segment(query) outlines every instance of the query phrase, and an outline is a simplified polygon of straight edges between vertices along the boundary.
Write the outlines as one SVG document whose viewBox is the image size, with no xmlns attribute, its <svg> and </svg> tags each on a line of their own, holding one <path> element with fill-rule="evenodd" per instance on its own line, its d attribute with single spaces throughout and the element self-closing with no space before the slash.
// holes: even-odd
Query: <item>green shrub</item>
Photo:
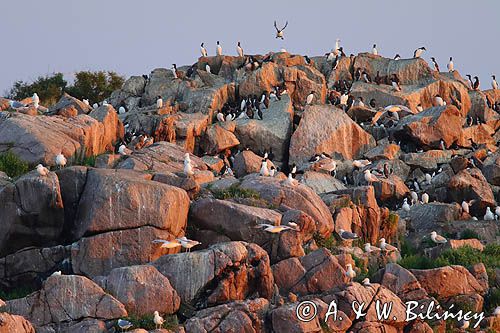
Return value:
<svg viewBox="0 0 500 333">
<path fill-rule="evenodd" d="M 224 190 L 216 190 L 209 187 L 208 188 L 214 195 L 216 199 L 224 200 L 232 198 L 245 198 L 260 199 L 260 194 L 254 190 L 241 188 L 239 185 L 233 185 L 228 188 Z"/>
<path fill-rule="evenodd" d="M 461 233 L 460 238 L 461 239 L 480 239 L 479 234 L 474 231 L 470 229 L 466 229 Z"/>
<path fill-rule="evenodd" d="M 26 287 L 19 287 L 17 288 L 8 290 L 4 290 L 0 289 L 0 299 L 4 300 L 4 301 L 22 298 L 36 291 L 32 288 Z"/>
<path fill-rule="evenodd" d="M 34 93 L 37 93 L 40 99 L 40 103 L 45 106 L 50 106 L 55 104 L 60 98 L 67 84 L 63 77 L 63 73 L 54 73 L 53 75 L 41 76 L 31 83 L 20 81 L 15 82 L 13 86 L 7 94 L 7 98 L 17 100 L 21 100 L 33 96 Z"/>
<path fill-rule="evenodd" d="M 29 168 L 28 164 L 20 159 L 13 153 L 9 151 L 0 155 L 0 170 L 6 173 L 9 177 L 14 178 L 18 177 L 28 172 Z"/>
<path fill-rule="evenodd" d="M 487 294 L 485 295 L 484 306 L 484 310 L 490 313 L 496 308 L 496 306 L 500 305 L 500 289 L 495 288 L 491 288 Z"/>
</svg>

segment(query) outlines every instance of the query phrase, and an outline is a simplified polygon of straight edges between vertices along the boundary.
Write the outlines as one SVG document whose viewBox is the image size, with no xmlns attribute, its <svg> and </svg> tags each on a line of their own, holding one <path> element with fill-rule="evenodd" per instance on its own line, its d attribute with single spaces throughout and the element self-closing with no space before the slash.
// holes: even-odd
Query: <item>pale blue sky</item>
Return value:
<svg viewBox="0 0 500 333">
<path fill-rule="evenodd" d="M 240 40 L 246 53 L 263 53 L 285 47 L 289 52 L 311 55 L 320 55 L 333 47 L 335 39 L 340 37 L 347 54 L 371 50 L 372 43 L 377 43 L 380 54 L 392 57 L 397 53 L 409 58 L 415 48 L 425 45 L 428 51 L 423 58 L 435 57 L 445 70 L 448 57 L 453 55 L 456 68 L 464 75 L 468 73 L 479 75 L 482 81 L 482 89 L 490 86 L 490 75 L 495 73 L 500 77 L 500 0 L 457 1 L 443 0 L 403 1 L 399 0 L 375 1 L 291 1 L 273 0 L 234 1 L 100 0 L 3 0 L 0 30 L 3 46 L 12 45 L 12 50 L 3 50 L 0 65 L 0 93 L 4 92 L 16 80 L 30 81 L 40 75 L 59 71 L 68 74 L 80 70 L 113 70 L 127 76 L 146 73 L 157 67 L 170 67 L 173 62 L 181 65 L 194 63 L 199 55 L 199 45 L 203 40 L 210 54 L 214 53 L 216 40 L 220 40 L 226 54 L 235 54 L 236 41 Z M 289 25 L 285 32 L 285 41 L 279 41 L 274 38 L 273 19 L 281 25 L 288 19 Z"/>
</svg>

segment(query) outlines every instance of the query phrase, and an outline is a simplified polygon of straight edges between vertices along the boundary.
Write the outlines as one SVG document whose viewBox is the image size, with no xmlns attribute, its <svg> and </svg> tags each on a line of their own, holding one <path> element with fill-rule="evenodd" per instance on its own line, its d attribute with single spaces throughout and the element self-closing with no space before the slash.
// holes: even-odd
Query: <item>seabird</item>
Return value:
<svg viewBox="0 0 500 333">
<path fill-rule="evenodd" d="M 479 90 L 480 84 L 479 79 L 476 75 L 474 78 L 474 83 L 473 81 L 472 88 L 475 90 Z"/>
<path fill-rule="evenodd" d="M 177 67 L 176 64 L 172 64 L 172 66 L 171 71 L 174 77 L 174 79 L 177 79 L 178 77 Z"/>
<path fill-rule="evenodd" d="M 24 104 L 17 101 L 10 100 L 9 102 L 9 106 L 13 109 L 18 109 L 26 107 L 26 105 L 24 105 Z"/>
<path fill-rule="evenodd" d="M 283 182 L 284 185 L 291 186 L 293 187 L 298 185 L 298 181 L 297 180 L 293 178 L 291 171 L 288 175 L 287 179 Z"/>
<path fill-rule="evenodd" d="M 276 39 L 279 38 L 283 40 L 284 40 L 284 35 L 283 31 L 284 31 L 288 24 L 288 21 L 286 21 L 286 23 L 284 27 L 280 29 L 278 27 L 276 21 L 274 21 L 274 26 L 276 30 Z"/>
<path fill-rule="evenodd" d="M 444 106 L 445 104 L 445 103 L 442 97 L 438 94 L 436 95 L 435 95 L 434 99 L 436 107 L 437 106 Z"/>
<path fill-rule="evenodd" d="M 379 180 L 376 176 L 371 173 L 369 169 L 368 169 L 364 171 L 364 177 L 366 181 L 367 181 L 369 185 L 372 185 L 373 182 L 378 182 Z"/>
<path fill-rule="evenodd" d="M 447 239 L 440 235 L 439 235 L 434 231 L 432 231 L 430 235 L 433 242 L 437 244 L 442 244 L 447 243 Z"/>
<path fill-rule="evenodd" d="M 237 47 L 237 53 L 239 57 L 243 57 L 244 55 L 243 48 L 242 50 L 241 44 L 238 40 Z"/>
<path fill-rule="evenodd" d="M 469 214 L 469 203 L 465 201 L 462 201 L 461 206 L 463 211 Z"/>
<path fill-rule="evenodd" d="M 498 217 L 500 217 L 500 206 L 496 206 L 495 211 L 495 215 Z"/>
<path fill-rule="evenodd" d="M 119 115 L 120 114 L 122 114 L 126 113 L 126 111 L 124 107 L 122 106 L 120 106 L 118 110 Z"/>
<path fill-rule="evenodd" d="M 121 144 L 118 149 L 118 152 L 119 154 L 125 156 L 123 155 L 127 155 L 127 151 L 126 150 L 127 148 L 125 144 Z"/>
<path fill-rule="evenodd" d="M 61 276 L 62 274 L 62 272 L 60 271 L 56 271 L 52 273 L 51 276 Z"/>
<path fill-rule="evenodd" d="M 369 278 L 366 278 L 362 280 L 362 285 L 366 287 L 372 286 L 371 285 Z"/>
<path fill-rule="evenodd" d="M 365 252 L 369 253 L 370 252 L 376 251 L 380 251 L 381 249 L 372 245 L 369 243 L 365 243 L 364 248 Z"/>
<path fill-rule="evenodd" d="M 90 106 L 89 101 L 88 99 L 83 99 L 83 103 L 88 106 Z"/>
<path fill-rule="evenodd" d="M 371 79 L 370 75 L 365 71 L 363 71 L 362 74 L 363 79 L 365 82 L 366 83 L 370 83 L 372 82 Z"/>
<path fill-rule="evenodd" d="M 483 220 L 487 221 L 488 220 L 494 220 L 495 218 L 493 213 L 490 208 L 491 207 L 486 207 L 486 212 L 484 216 Z"/>
<path fill-rule="evenodd" d="M 94 103 L 92 106 L 93 109 L 95 109 L 99 107 L 98 103 Z"/>
<path fill-rule="evenodd" d="M 376 102 L 375 98 L 372 98 L 369 103 L 370 107 L 375 108 L 376 108 Z"/>
<path fill-rule="evenodd" d="M 394 60 L 400 60 L 401 58 L 402 57 L 398 54 L 396 54 L 394 58 Z"/>
<path fill-rule="evenodd" d="M 408 212 L 409 212 L 411 208 L 409 204 L 408 203 L 407 198 L 404 198 L 402 206 L 403 211 Z"/>
<path fill-rule="evenodd" d="M 314 163 L 314 167 L 318 169 L 326 171 L 331 175 L 334 177 L 336 176 L 336 169 L 337 165 L 336 161 L 332 159 L 329 155 L 325 155 L 323 152 L 320 156 L 320 159 Z M 332 174 L 333 171 L 333 176 Z"/>
<path fill-rule="evenodd" d="M 200 244 L 201 244 L 201 242 L 193 240 L 191 240 L 187 239 L 185 236 L 177 239 L 181 244 L 182 247 L 186 249 L 189 253 L 191 248 Z"/>
<path fill-rule="evenodd" d="M 38 164 L 36 167 L 37 172 L 39 176 L 47 176 L 49 174 L 49 170 L 41 164 Z"/>
<path fill-rule="evenodd" d="M 311 105 L 312 101 L 313 102 L 314 97 L 314 93 L 312 90 L 311 93 L 307 96 L 306 101 L 306 105 Z"/>
<path fill-rule="evenodd" d="M 271 166 L 269 170 L 269 175 L 270 177 L 274 177 L 276 173 L 276 168 L 273 166 Z"/>
<path fill-rule="evenodd" d="M 207 73 L 211 73 L 211 68 L 208 63 L 207 63 L 205 67 L 205 69 Z"/>
<path fill-rule="evenodd" d="M 188 177 L 190 177 L 194 175 L 194 171 L 192 165 L 191 166 L 191 161 L 187 152 L 185 155 L 184 166 L 184 170 L 183 168 L 184 174 Z"/>
<path fill-rule="evenodd" d="M 451 56 L 447 65 L 447 68 L 449 72 L 453 72 L 454 70 L 454 64 Z"/>
<path fill-rule="evenodd" d="M 401 91 L 401 86 L 400 88 L 398 81 L 393 78 L 391 78 L 391 84 L 394 90 L 397 91 Z"/>
<path fill-rule="evenodd" d="M 427 204 L 429 201 L 429 195 L 427 193 L 423 193 L 422 196 L 422 204 Z"/>
<path fill-rule="evenodd" d="M 202 57 L 207 57 L 207 53 L 208 55 L 206 48 L 204 47 L 204 43 L 201 43 L 200 50 Z"/>
<path fill-rule="evenodd" d="M 159 109 L 163 107 L 163 100 L 161 96 L 158 96 L 156 102 L 156 107 Z"/>
<path fill-rule="evenodd" d="M 378 55 L 378 50 L 377 52 L 376 44 L 373 44 L 372 53 L 374 55 Z"/>
<path fill-rule="evenodd" d="M 499 317 L 500 315 L 500 306 L 497 306 L 494 310 L 492 314 L 494 315 L 492 316 Z"/>
<path fill-rule="evenodd" d="M 434 69 L 436 72 L 440 72 L 438 63 L 437 62 L 434 57 L 431 57 L 432 63 L 433 61 Z"/>
<path fill-rule="evenodd" d="M 161 329 L 164 322 L 164 319 L 159 315 L 158 311 L 154 311 L 154 316 L 153 320 L 155 324 L 155 329 Z"/>
<path fill-rule="evenodd" d="M 117 323 L 118 327 L 122 330 L 122 332 L 131 328 L 134 325 L 131 322 L 123 319 L 118 319 Z"/>
<path fill-rule="evenodd" d="M 155 239 L 157 240 L 153 240 L 152 243 L 159 243 L 161 244 L 160 248 L 165 248 L 170 249 L 178 247 L 182 246 L 181 245 L 181 243 L 177 240 L 167 241 L 169 240 Z"/>
<path fill-rule="evenodd" d="M 379 242 L 380 248 L 385 251 L 391 252 L 395 251 L 399 251 L 400 250 L 396 247 L 392 245 L 387 243 L 385 239 L 386 238 L 381 238 Z"/>
<path fill-rule="evenodd" d="M 411 191 L 410 193 L 411 201 L 412 205 L 418 203 L 418 195 L 415 191 Z M 417 184 L 418 186 L 418 183 Z"/>
<path fill-rule="evenodd" d="M 57 155 L 56 154 L 55 162 L 56 160 L 56 165 L 60 168 L 64 168 L 66 166 L 67 160 L 63 154 L 62 155 L 62 152 Z"/>
<path fill-rule="evenodd" d="M 496 76 L 494 75 L 492 75 L 492 81 L 491 83 L 492 89 L 497 90 L 498 88 L 498 84 L 496 80 Z"/>
<path fill-rule="evenodd" d="M 416 108 L 416 109 L 418 112 L 422 112 L 423 111 L 423 107 L 422 107 L 421 103 L 419 103 Z"/>
<path fill-rule="evenodd" d="M 220 112 L 218 112 L 216 116 L 216 117 L 219 122 L 223 122 L 225 121 L 224 114 Z"/>
<path fill-rule="evenodd" d="M 219 41 L 217 41 L 216 54 L 218 56 L 222 56 L 222 48 Z"/>
<path fill-rule="evenodd" d="M 371 161 L 364 159 L 366 160 L 354 160 L 352 164 L 353 164 L 353 166 L 359 169 L 363 168 L 371 164 Z"/>
<path fill-rule="evenodd" d="M 429 185 L 430 185 L 432 180 L 432 176 L 428 173 L 426 173 L 425 176 L 426 184 Z"/>
<path fill-rule="evenodd" d="M 414 52 L 413 58 L 420 58 L 424 51 L 426 51 L 426 48 L 425 47 L 421 47 L 417 49 Z"/>
<path fill-rule="evenodd" d="M 344 240 L 354 240 L 359 238 L 359 236 L 355 233 L 346 231 L 342 229 L 340 229 L 338 233 L 341 239 Z"/>
<path fill-rule="evenodd" d="M 265 229 L 264 230 L 270 233 L 279 233 L 286 230 L 295 230 L 295 229 L 289 226 L 279 225 L 264 224 L 260 224 L 256 227 L 260 227 Z"/>
<path fill-rule="evenodd" d="M 352 280 L 353 279 L 356 277 L 356 272 L 352 269 L 352 265 L 350 264 L 348 264 L 346 265 L 347 269 L 345 273 L 345 274 L 348 278 Z"/>
<path fill-rule="evenodd" d="M 262 162 L 260 171 L 260 175 L 266 177 L 268 177 L 270 175 L 266 159 L 263 159 Z"/>
</svg>

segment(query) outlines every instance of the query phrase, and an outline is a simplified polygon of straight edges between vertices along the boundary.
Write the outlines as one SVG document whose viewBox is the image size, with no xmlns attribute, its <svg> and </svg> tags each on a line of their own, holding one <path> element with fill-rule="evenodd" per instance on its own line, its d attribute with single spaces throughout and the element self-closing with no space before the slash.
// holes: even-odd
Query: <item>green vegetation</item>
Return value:
<svg viewBox="0 0 500 333">
<path fill-rule="evenodd" d="M 403 254 L 403 258 L 400 260 L 399 264 L 404 267 L 410 269 L 428 269 L 452 265 L 459 265 L 468 267 L 478 263 L 483 263 L 485 266 L 490 280 L 494 281 L 496 268 L 500 267 L 500 244 L 490 244 L 485 247 L 483 252 L 480 251 L 468 246 L 462 247 L 458 249 L 451 249 L 444 251 L 437 259 L 432 259 L 416 254 Z"/>
<path fill-rule="evenodd" d="M 0 299 L 4 300 L 4 301 L 16 299 L 23 298 L 32 293 L 35 291 L 33 288 L 27 287 L 19 287 L 17 288 L 8 290 L 4 290 L 0 289 Z"/>
<path fill-rule="evenodd" d="M 489 312 L 490 314 L 500 303 L 500 289 L 496 288 L 491 288 L 487 294 L 485 295 L 484 304 L 484 310 Z"/>
<path fill-rule="evenodd" d="M 153 319 L 154 318 L 153 313 L 149 315 L 140 316 L 130 316 L 122 319 L 130 321 L 133 325 L 133 329 L 141 328 L 147 330 L 155 330 L 155 325 Z M 163 315 L 164 323 L 162 327 L 168 330 L 173 330 L 177 328 L 179 324 L 178 319 L 176 315 Z M 120 330 L 117 324 L 115 324 L 115 329 Z"/>
<path fill-rule="evenodd" d="M 75 97 L 81 99 L 86 98 L 91 103 L 99 102 L 110 96 L 113 91 L 121 88 L 124 82 L 124 78 L 111 71 L 99 71 L 95 72 L 87 71 L 82 71 L 75 74 L 75 80 L 74 84 L 69 86 L 62 73 L 56 73 L 49 75 L 41 76 L 31 83 L 20 81 L 15 82 L 12 88 L 7 92 L 6 97 L 10 99 L 21 100 L 31 96 L 36 92 L 40 98 L 40 103 L 45 106 L 51 106 L 57 103 L 64 91 Z"/>
<path fill-rule="evenodd" d="M 337 241 L 334 236 L 333 233 L 327 238 L 323 238 L 318 234 L 320 233 L 316 233 L 312 236 L 317 246 L 321 248 L 321 247 L 330 250 L 331 253 L 335 254 L 337 250 L 336 248 L 337 246 Z"/>
<path fill-rule="evenodd" d="M 38 77 L 33 83 L 29 83 L 22 81 L 15 82 L 12 88 L 8 92 L 6 97 L 10 99 L 19 100 L 30 97 L 36 92 L 40 98 L 41 104 L 47 106 L 53 105 L 58 101 L 67 85 L 67 81 L 64 80 L 62 73 L 55 73 L 51 75 L 43 76 Z"/>
<path fill-rule="evenodd" d="M 106 72 L 104 71 L 93 72 L 89 71 L 83 71 L 75 73 L 75 80 L 74 84 L 66 89 L 67 92 L 74 97 L 81 99 L 86 98 L 92 103 L 99 102 L 110 96 L 113 91 L 121 88 L 124 82 L 124 78 L 120 76 L 116 73 L 111 71 Z"/>
<path fill-rule="evenodd" d="M 228 188 L 224 190 L 218 190 L 207 187 L 213 193 L 216 198 L 220 200 L 224 200 L 232 198 L 243 198 L 260 199 L 260 194 L 254 190 L 241 188 L 239 185 L 233 185 Z"/>
<path fill-rule="evenodd" d="M 466 229 L 461 233 L 460 238 L 461 239 L 480 239 L 479 234 L 474 231 L 470 229 Z"/>
<path fill-rule="evenodd" d="M 9 151 L 5 153 L 0 154 L 0 170 L 6 173 L 9 177 L 14 178 L 18 177 L 28 172 L 29 168 L 28 164 L 20 159 L 13 153 Z"/>
</svg>

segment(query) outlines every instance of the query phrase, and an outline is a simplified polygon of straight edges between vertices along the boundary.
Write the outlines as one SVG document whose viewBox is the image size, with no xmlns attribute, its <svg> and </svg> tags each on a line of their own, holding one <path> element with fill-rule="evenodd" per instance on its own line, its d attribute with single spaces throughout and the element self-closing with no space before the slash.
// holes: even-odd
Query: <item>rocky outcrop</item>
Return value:
<svg viewBox="0 0 500 333">
<path fill-rule="evenodd" d="M 180 299 L 177 293 L 170 284 L 169 280 L 154 267 L 149 265 L 133 266 L 119 268 L 112 270 L 106 280 L 106 291 L 118 299 L 125 307 L 128 313 L 138 316 L 148 315 L 156 311 L 163 314 L 173 314 L 180 308 Z"/>
<path fill-rule="evenodd" d="M 52 276 L 44 282 L 42 289 L 24 298 L 10 301 L 7 302 L 7 312 L 20 315 L 26 318 L 38 328 L 53 323 L 61 323 L 71 321 L 77 321 L 87 318 L 98 318 L 106 320 L 115 319 L 127 316 L 127 312 L 122 304 L 104 291 L 92 281 L 84 277 L 72 275 Z"/>
<path fill-rule="evenodd" d="M 163 275 L 167 276 L 171 284 L 178 293 L 183 303 L 187 303 L 198 308 L 202 308 L 237 300 L 243 300 L 251 295 L 257 295 L 270 300 L 272 295 L 274 280 L 269 264 L 269 258 L 266 252 L 257 245 L 240 242 L 230 242 L 213 245 L 206 250 L 163 256 L 152 263 Z"/>
<path fill-rule="evenodd" d="M 73 97 L 66 93 L 64 93 L 60 100 L 53 106 L 49 108 L 47 113 L 51 115 L 63 115 L 69 116 L 67 115 L 75 116 L 79 114 L 88 114 L 93 109 L 88 105 L 87 105 L 81 101 L 74 97 Z"/>
<path fill-rule="evenodd" d="M 21 316 L 13 315 L 6 313 L 0 312 L 0 333 L 35 333 L 35 330 L 31 324 L 31 323 Z"/>
<path fill-rule="evenodd" d="M 346 159 L 351 159 L 362 156 L 363 153 L 375 146 L 375 141 L 371 135 L 366 132 L 348 116 L 342 110 L 332 106 L 324 105 L 308 106 L 298 127 L 291 137 L 290 148 L 290 163 L 303 164 L 315 154 L 319 154 L 325 152 L 331 155 L 336 153 Z"/>
<path fill-rule="evenodd" d="M 23 160 L 31 164 L 43 163 L 45 165 L 55 165 L 55 156 L 62 152 L 67 158 L 81 156 L 94 156 L 114 149 L 113 144 L 123 136 L 123 127 L 112 107 L 108 106 L 99 110 L 95 110 L 89 115 L 80 115 L 71 118 L 39 116 L 33 117 L 17 113 L 1 113 L 0 118 L 0 152 L 11 151 Z"/>
</svg>

